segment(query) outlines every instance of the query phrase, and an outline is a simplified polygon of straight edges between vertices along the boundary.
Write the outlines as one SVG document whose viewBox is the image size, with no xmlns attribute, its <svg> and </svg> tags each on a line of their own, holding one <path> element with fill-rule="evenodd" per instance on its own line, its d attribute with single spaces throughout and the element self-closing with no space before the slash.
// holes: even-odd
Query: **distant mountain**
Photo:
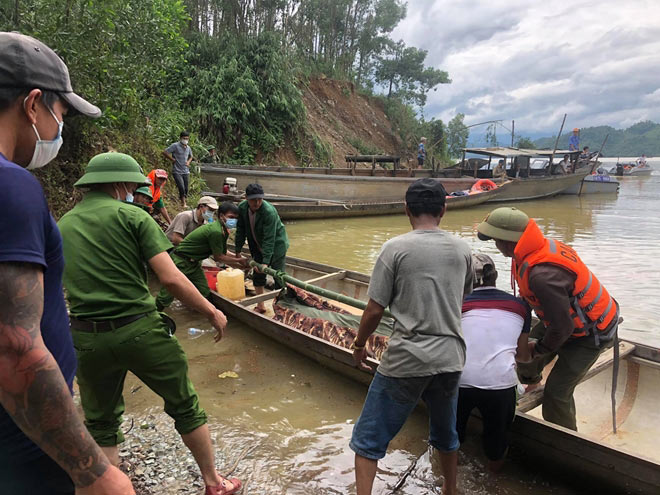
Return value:
<svg viewBox="0 0 660 495">
<path fill-rule="evenodd" d="M 603 150 L 603 155 L 608 157 L 627 156 L 639 156 L 644 153 L 648 156 L 660 156 L 660 124 L 649 121 L 642 121 L 624 130 L 606 126 L 588 127 L 580 129 L 580 147 L 589 146 L 592 151 L 597 151 L 600 147 L 607 134 L 610 134 Z M 557 135 L 533 140 L 538 149 L 553 149 Z M 562 133 L 558 147 L 567 150 L 569 137 L 572 133 L 572 129 L 567 132 Z"/>
</svg>

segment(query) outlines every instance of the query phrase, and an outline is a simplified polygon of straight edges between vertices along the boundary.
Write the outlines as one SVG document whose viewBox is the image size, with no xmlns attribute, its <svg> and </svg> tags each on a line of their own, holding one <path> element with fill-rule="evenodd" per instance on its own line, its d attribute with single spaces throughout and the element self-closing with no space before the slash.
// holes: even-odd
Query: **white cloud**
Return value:
<svg viewBox="0 0 660 495">
<path fill-rule="evenodd" d="M 624 2 L 617 0 L 559 0 L 552 2 L 541 0 L 435 0 L 410 0 L 408 4 L 408 16 L 393 33 L 393 39 L 403 39 L 407 44 L 428 50 L 427 64 L 448 71 L 453 82 L 429 94 L 425 116 L 449 120 L 458 112 L 465 112 L 467 124 L 494 119 L 514 120 L 521 135 L 557 131 L 564 113 L 568 113 L 568 128 L 601 125 L 624 127 L 641 119 L 660 120 L 660 2 L 639 0 Z"/>
</svg>

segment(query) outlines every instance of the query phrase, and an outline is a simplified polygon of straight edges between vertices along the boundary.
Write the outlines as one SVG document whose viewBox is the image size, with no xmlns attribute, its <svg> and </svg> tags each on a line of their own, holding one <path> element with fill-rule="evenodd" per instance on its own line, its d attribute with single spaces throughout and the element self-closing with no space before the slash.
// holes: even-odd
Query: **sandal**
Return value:
<svg viewBox="0 0 660 495">
<path fill-rule="evenodd" d="M 240 480 L 236 478 L 227 479 L 223 478 L 220 484 L 216 486 L 206 486 L 205 495 L 229 495 L 234 494 L 238 492 L 242 489 L 242 484 Z M 227 488 L 226 484 L 227 482 L 231 484 L 232 488 Z"/>
</svg>

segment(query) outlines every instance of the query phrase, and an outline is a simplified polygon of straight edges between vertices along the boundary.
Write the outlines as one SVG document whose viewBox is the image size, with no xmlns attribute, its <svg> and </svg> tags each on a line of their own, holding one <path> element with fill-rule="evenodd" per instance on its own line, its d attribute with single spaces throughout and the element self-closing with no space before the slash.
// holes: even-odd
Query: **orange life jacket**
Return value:
<svg viewBox="0 0 660 495">
<path fill-rule="evenodd" d="M 161 196 L 161 187 L 156 188 L 155 184 L 156 180 L 155 170 L 153 170 L 146 176 L 151 180 L 150 190 L 153 197 L 148 206 L 151 206 L 159 200 Z"/>
<path fill-rule="evenodd" d="M 581 337 L 592 333 L 598 342 L 599 338 L 611 338 L 604 332 L 616 317 L 618 321 L 618 308 L 614 299 L 581 260 L 575 251 L 568 245 L 545 237 L 534 221 L 530 219 L 529 223 L 518 243 L 514 252 L 515 279 L 520 289 L 520 294 L 529 304 L 546 326 L 549 324 L 543 313 L 540 301 L 529 288 L 529 274 L 534 266 L 541 263 L 550 264 L 562 267 L 575 275 L 576 279 L 571 299 L 571 314 L 574 324 L 573 337 Z"/>
</svg>

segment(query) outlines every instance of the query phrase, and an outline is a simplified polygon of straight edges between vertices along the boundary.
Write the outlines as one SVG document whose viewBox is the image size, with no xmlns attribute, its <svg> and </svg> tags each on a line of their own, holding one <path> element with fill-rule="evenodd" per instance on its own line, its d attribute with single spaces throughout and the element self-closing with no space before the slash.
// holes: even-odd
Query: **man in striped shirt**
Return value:
<svg viewBox="0 0 660 495">
<path fill-rule="evenodd" d="M 467 349 L 466 363 L 461 377 L 457 410 L 457 427 L 460 443 L 465 441 L 467 423 L 473 408 L 479 409 L 483 422 L 483 445 L 490 471 L 495 472 L 501 468 L 508 448 L 510 427 L 515 415 L 517 378 L 516 371 L 516 361 L 529 361 L 528 337 L 531 321 L 531 309 L 524 301 L 495 287 L 497 272 L 493 260 L 485 254 L 473 254 L 474 286 L 473 293 L 465 298 L 462 309 L 462 329 Z"/>
</svg>

